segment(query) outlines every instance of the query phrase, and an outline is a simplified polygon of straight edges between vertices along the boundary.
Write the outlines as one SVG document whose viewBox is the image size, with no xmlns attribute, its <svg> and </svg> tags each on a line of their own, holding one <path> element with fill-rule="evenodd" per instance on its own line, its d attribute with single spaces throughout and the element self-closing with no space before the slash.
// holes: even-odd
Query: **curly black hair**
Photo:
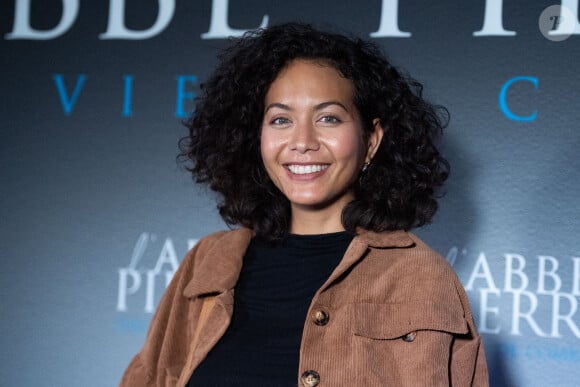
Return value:
<svg viewBox="0 0 580 387">
<path fill-rule="evenodd" d="M 384 133 L 382 141 L 370 165 L 354 185 L 355 199 L 343 209 L 342 222 L 346 230 L 355 233 L 358 227 L 374 231 L 408 229 L 429 223 L 437 210 L 437 190 L 447 178 L 450 166 L 437 149 L 435 141 L 448 121 L 447 109 L 429 103 L 422 97 L 422 84 L 398 71 L 386 58 L 377 45 L 360 39 L 318 30 L 307 24 L 289 23 L 249 32 L 237 39 L 219 55 L 220 63 L 209 79 L 203 84 L 193 114 L 185 123 L 190 133 L 180 141 L 181 157 L 186 160 L 188 169 L 197 183 L 205 183 L 222 196 L 217 208 L 227 224 L 249 226 L 257 235 L 271 240 L 281 238 L 288 232 L 291 213 L 289 201 L 269 178 L 262 161 L 260 150 L 260 134 L 266 94 L 271 84 L 283 68 L 293 59 L 310 59 L 319 60 L 335 68 L 354 85 L 353 101 L 359 112 L 366 139 L 373 130 L 373 120 L 378 118 Z"/>
</svg>

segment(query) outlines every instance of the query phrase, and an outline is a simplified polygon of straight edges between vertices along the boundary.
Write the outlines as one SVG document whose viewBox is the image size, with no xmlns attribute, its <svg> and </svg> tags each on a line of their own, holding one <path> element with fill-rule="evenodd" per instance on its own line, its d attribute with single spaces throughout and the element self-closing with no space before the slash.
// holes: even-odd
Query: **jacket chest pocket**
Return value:
<svg viewBox="0 0 580 387">
<path fill-rule="evenodd" d="M 430 303 L 411 302 L 383 304 L 362 303 L 352 305 L 352 327 L 353 341 L 351 363 L 357 381 L 372 386 L 386 386 L 390 385 L 403 386 L 438 386 L 449 385 L 449 365 L 454 336 L 468 334 L 468 328 L 461 308 L 455 309 L 449 306 Z"/>
</svg>

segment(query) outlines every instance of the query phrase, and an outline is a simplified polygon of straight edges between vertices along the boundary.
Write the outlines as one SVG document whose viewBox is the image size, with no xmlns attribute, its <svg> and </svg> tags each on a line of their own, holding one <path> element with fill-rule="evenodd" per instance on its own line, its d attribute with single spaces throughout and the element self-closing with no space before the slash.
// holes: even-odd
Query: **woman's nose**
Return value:
<svg viewBox="0 0 580 387">
<path fill-rule="evenodd" d="M 289 145 L 291 150 L 299 151 L 297 152 L 301 153 L 305 153 L 309 151 L 314 151 L 319 149 L 319 142 L 317 134 L 315 129 L 310 123 L 304 124 L 305 123 L 294 126 L 293 130 Z"/>
</svg>

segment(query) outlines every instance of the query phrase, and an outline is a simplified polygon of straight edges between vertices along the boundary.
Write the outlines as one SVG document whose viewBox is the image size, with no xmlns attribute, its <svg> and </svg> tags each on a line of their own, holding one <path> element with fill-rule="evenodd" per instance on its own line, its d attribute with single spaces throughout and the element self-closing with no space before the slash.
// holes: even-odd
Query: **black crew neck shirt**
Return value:
<svg viewBox="0 0 580 387">
<path fill-rule="evenodd" d="M 234 291 L 234 310 L 231 323 L 224 335 L 194 372 L 187 386 L 219 387 L 268 385 L 280 387 L 297 385 L 300 345 L 307 312 L 313 297 L 339 263 L 354 235 L 346 232 L 316 235 L 289 235 L 281 242 L 273 244 L 254 237 L 245 254 L 242 269 Z"/>
</svg>

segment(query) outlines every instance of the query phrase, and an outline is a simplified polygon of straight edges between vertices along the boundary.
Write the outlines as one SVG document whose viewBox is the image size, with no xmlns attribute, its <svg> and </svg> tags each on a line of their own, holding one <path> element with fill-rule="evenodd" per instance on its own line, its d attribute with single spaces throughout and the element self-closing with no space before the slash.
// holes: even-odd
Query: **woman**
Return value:
<svg viewBox="0 0 580 387">
<path fill-rule="evenodd" d="M 436 211 L 435 191 L 447 178 L 448 166 L 433 143 L 443 124 L 437 109 L 421 98 L 421 85 L 402 76 L 373 44 L 318 30 L 303 24 L 286 24 L 246 34 L 221 55 L 221 63 L 204 87 L 194 114 L 187 124 L 191 133 L 182 145 L 194 178 L 220 194 L 219 212 L 226 222 L 240 228 L 204 237 L 187 255 L 166 292 L 153 319 L 145 345 L 126 370 L 122 386 L 243 386 L 247 385 L 300 386 L 484 386 L 488 384 L 485 357 L 464 290 L 448 263 L 407 230 L 428 223 Z"/>
</svg>

